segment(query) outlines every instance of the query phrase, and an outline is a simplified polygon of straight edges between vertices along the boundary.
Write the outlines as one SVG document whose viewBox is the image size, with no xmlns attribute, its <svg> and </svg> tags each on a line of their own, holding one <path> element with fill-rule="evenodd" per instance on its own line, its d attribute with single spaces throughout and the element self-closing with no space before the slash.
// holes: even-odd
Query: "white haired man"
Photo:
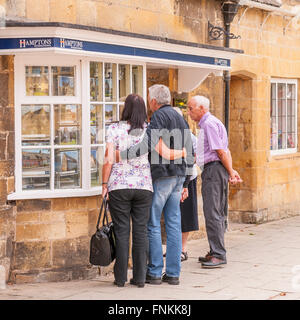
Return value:
<svg viewBox="0 0 300 320">
<path fill-rule="evenodd" d="M 205 257 L 199 257 L 199 262 L 201 262 L 203 268 L 214 268 L 221 267 L 227 263 L 226 256 L 226 251 L 224 241 L 224 235 L 227 227 L 228 187 L 228 181 L 233 184 L 243 182 L 237 171 L 232 168 L 232 160 L 230 152 L 228 148 L 228 139 L 226 130 L 222 122 L 209 112 L 210 100 L 203 96 L 194 96 L 188 102 L 188 113 L 192 119 L 197 123 L 201 130 L 198 136 L 196 160 L 199 166 L 205 166 L 201 175 L 202 181 L 202 188 L 203 208 L 207 234 L 210 250 Z"/>
</svg>

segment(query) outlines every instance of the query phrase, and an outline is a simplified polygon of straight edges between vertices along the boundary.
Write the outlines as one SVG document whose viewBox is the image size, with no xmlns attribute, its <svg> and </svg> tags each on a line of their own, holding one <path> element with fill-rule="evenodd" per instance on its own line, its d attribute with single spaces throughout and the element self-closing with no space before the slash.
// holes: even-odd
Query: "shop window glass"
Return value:
<svg viewBox="0 0 300 320">
<path fill-rule="evenodd" d="M 125 101 L 126 98 L 130 92 L 130 65 L 126 65 L 120 64 L 119 67 L 119 101 Z"/>
<path fill-rule="evenodd" d="M 59 67 L 55 66 L 51 68 L 52 76 L 52 95 L 55 96 L 75 96 L 75 67 Z"/>
<path fill-rule="evenodd" d="M 26 95 L 29 96 L 48 96 L 49 94 L 49 78 L 48 67 L 46 66 L 26 66 L 25 72 L 26 80 Z"/>
<path fill-rule="evenodd" d="M 62 189 L 66 188 L 68 189 L 77 188 L 81 187 L 81 150 L 77 149 L 55 149 L 55 188 Z"/>
<path fill-rule="evenodd" d="M 103 101 L 103 63 L 101 62 L 91 62 L 90 65 L 90 100 L 93 101 Z"/>
<path fill-rule="evenodd" d="M 37 190 L 50 189 L 50 149 L 35 148 L 37 149 L 24 149 L 22 152 L 22 167 L 23 165 L 22 174 L 22 190 Z"/>
<path fill-rule="evenodd" d="M 91 140 L 91 144 L 100 144 L 104 143 L 103 134 L 103 106 L 101 105 L 91 105 L 90 108 L 90 126 Z"/>
<path fill-rule="evenodd" d="M 143 67 L 141 66 L 132 66 L 132 93 L 135 93 L 141 95 L 139 96 L 143 96 Z"/>
<path fill-rule="evenodd" d="M 81 105 L 54 105 L 55 119 L 55 144 L 62 145 L 81 145 Z"/>
<path fill-rule="evenodd" d="M 105 121 L 107 124 L 113 122 L 117 121 L 118 120 L 117 111 L 117 105 L 105 105 Z"/>
<path fill-rule="evenodd" d="M 48 145 L 50 144 L 50 105 L 21 105 L 22 129 L 22 146 L 25 146 L 32 145 L 30 146 Z"/>
<path fill-rule="evenodd" d="M 89 70 L 81 70 L 86 64 L 80 64 L 78 59 L 66 59 L 66 65 L 57 66 L 53 59 L 47 59 L 46 66 L 42 64 L 31 65 L 32 59 L 28 59 L 28 66 L 24 58 L 24 83 L 19 88 L 26 88 L 26 97 L 23 104 L 16 106 L 17 119 L 21 119 L 16 131 L 16 145 L 20 147 L 20 153 L 16 155 L 21 159 L 16 167 L 16 192 L 34 190 L 33 196 L 41 197 L 41 192 L 46 190 L 55 192 L 55 197 L 60 190 L 98 188 L 102 183 L 102 171 L 105 148 L 105 132 L 112 123 L 120 120 L 124 106 L 125 99 L 131 93 L 136 93 L 143 96 L 143 66 L 119 63 L 91 61 L 88 66 Z M 77 79 L 78 74 L 86 75 L 89 71 L 89 79 Z M 293 130 L 292 124 L 288 123 L 287 130 Z M 88 95 L 82 90 L 91 89 Z M 288 116 L 293 117 L 293 108 Z M 59 63 L 63 63 L 63 57 Z"/>
<path fill-rule="evenodd" d="M 105 76 L 105 101 L 116 101 L 117 99 L 117 89 L 116 91 L 117 83 L 117 65 L 113 63 L 105 63 L 105 68 L 104 72 Z"/>
<path fill-rule="evenodd" d="M 91 187 L 100 186 L 102 183 L 102 169 L 104 157 L 104 149 L 103 145 L 98 147 L 91 147 L 91 155 L 90 159 L 91 163 L 90 162 L 91 170 Z"/>
</svg>

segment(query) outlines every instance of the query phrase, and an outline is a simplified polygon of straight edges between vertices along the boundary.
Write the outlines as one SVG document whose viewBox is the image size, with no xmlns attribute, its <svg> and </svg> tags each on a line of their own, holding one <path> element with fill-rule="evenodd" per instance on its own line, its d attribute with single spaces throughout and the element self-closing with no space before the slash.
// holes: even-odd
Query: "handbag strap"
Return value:
<svg viewBox="0 0 300 320">
<path fill-rule="evenodd" d="M 99 226 L 101 215 L 104 207 L 104 212 L 102 224 L 104 225 L 105 221 L 105 218 L 108 224 L 107 209 L 107 204 L 108 206 L 107 197 L 105 194 L 105 196 L 102 203 L 99 214 L 97 222 L 96 229 L 97 231 L 99 228 Z"/>
</svg>

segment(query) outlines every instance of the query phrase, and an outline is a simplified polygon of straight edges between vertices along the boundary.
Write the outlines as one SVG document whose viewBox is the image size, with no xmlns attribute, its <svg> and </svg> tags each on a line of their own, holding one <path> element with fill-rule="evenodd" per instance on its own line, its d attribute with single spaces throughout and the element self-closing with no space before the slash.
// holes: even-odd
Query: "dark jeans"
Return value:
<svg viewBox="0 0 300 320">
<path fill-rule="evenodd" d="M 116 241 L 116 259 L 114 267 L 114 275 L 117 282 L 127 282 L 127 275 L 129 252 L 130 224 L 130 216 L 132 220 L 132 251 L 133 273 L 133 279 L 138 282 L 145 282 L 146 272 L 148 246 L 147 225 L 149 219 L 151 203 L 152 203 L 152 192 L 150 191 L 137 189 L 120 189 L 109 192 L 109 208 L 114 226 Z"/>
<path fill-rule="evenodd" d="M 210 254 L 213 256 L 226 261 L 226 253 L 224 241 L 224 236 L 227 225 L 228 195 L 228 181 L 229 177 L 227 171 L 220 161 L 212 163 L 211 165 L 205 167 L 202 173 L 202 188 L 203 208 L 207 235 L 210 248 Z"/>
</svg>

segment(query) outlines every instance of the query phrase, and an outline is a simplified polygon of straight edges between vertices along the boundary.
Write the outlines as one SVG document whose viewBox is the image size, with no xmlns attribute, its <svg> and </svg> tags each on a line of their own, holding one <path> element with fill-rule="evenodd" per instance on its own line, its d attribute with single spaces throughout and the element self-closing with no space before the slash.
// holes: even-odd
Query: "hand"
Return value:
<svg viewBox="0 0 300 320">
<path fill-rule="evenodd" d="M 231 172 L 229 179 L 230 184 L 236 185 L 235 184 L 243 182 L 243 181 L 240 176 L 238 172 L 236 170 L 232 170 L 232 174 Z"/>
<path fill-rule="evenodd" d="M 107 185 L 105 184 L 103 185 L 102 186 L 102 197 L 104 200 L 105 195 L 107 200 L 109 199 Z"/>
<path fill-rule="evenodd" d="M 115 150 L 115 161 L 116 163 L 120 162 L 120 151 L 119 150 Z"/>
<path fill-rule="evenodd" d="M 183 202 L 184 202 L 185 199 L 189 196 L 188 189 L 189 188 L 183 188 L 181 195 L 181 197 L 180 201 Z"/>
<path fill-rule="evenodd" d="M 183 148 L 182 153 L 182 157 L 185 158 L 187 157 L 187 153 L 186 148 Z"/>
</svg>

